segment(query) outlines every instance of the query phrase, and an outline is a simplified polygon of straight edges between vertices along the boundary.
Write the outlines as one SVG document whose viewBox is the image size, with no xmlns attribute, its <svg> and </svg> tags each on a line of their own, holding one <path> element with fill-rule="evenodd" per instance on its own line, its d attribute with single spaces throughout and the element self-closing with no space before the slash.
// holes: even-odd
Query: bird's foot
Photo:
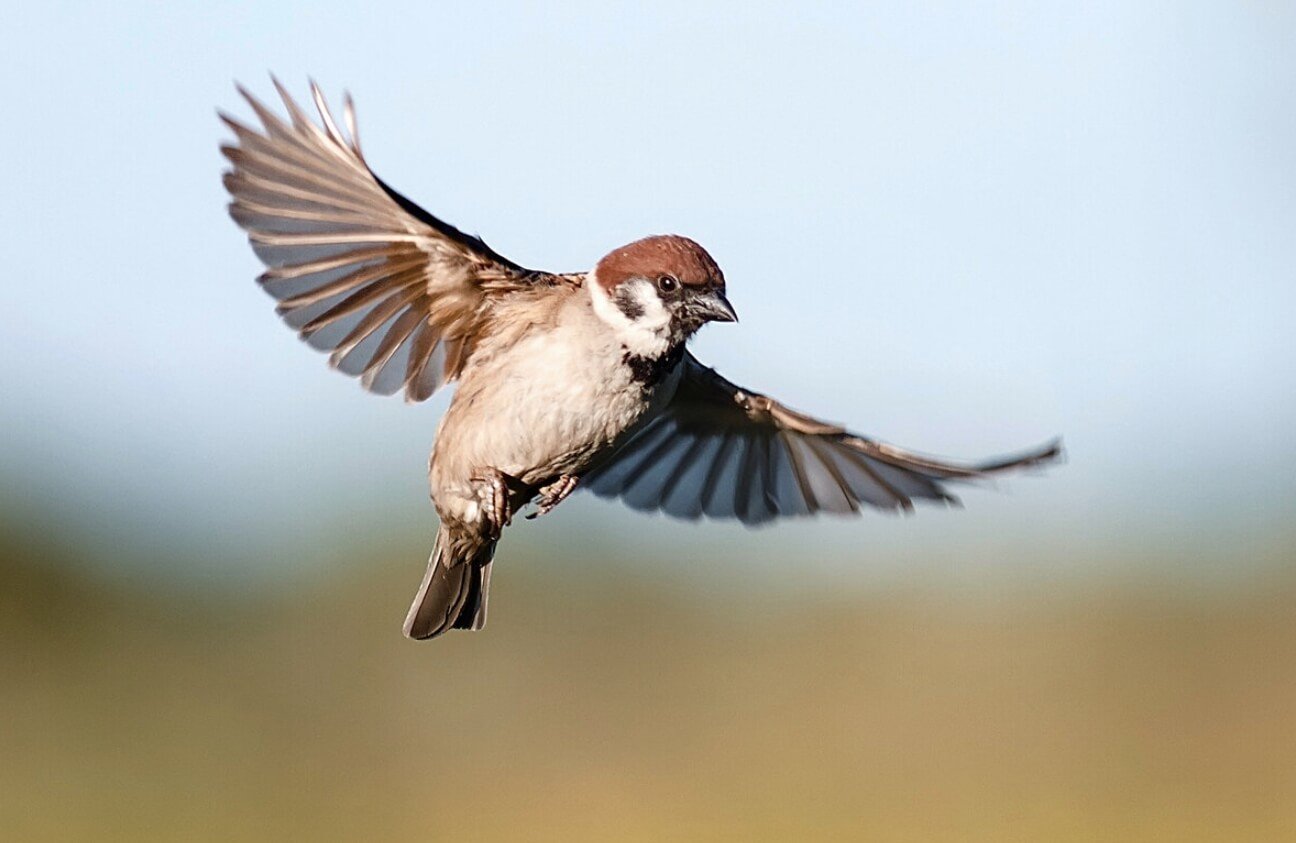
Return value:
<svg viewBox="0 0 1296 843">
<path fill-rule="evenodd" d="M 576 488 L 578 484 L 578 477 L 574 475 L 563 475 L 557 480 L 541 489 L 536 502 L 537 510 L 527 516 L 528 521 L 547 514 L 568 497 Z"/>
<path fill-rule="evenodd" d="M 508 475 L 496 469 L 488 469 L 480 476 L 471 478 L 471 482 L 482 505 L 486 523 L 488 537 L 493 540 L 498 540 L 504 527 L 511 525 L 512 512 L 509 502 Z"/>
</svg>

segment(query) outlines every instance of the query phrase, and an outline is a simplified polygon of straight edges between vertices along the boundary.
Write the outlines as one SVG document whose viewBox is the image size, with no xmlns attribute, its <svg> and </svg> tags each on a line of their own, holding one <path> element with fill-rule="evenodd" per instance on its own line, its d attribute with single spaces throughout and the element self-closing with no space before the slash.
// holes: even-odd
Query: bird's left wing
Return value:
<svg viewBox="0 0 1296 843">
<path fill-rule="evenodd" d="M 253 248 L 267 268 L 258 281 L 279 303 L 276 311 L 314 348 L 331 351 L 330 364 L 382 395 L 404 389 L 407 400 L 420 401 L 457 376 L 470 356 L 477 337 L 488 328 L 497 300 L 514 294 L 544 295 L 549 288 L 580 284 L 579 276 L 564 276 L 524 269 L 491 249 L 486 243 L 434 217 L 388 186 L 371 171 L 360 152 L 350 98 L 345 103 L 344 120 L 349 137 L 337 126 L 317 86 L 311 86 L 321 125 L 309 118 L 275 80 L 289 117 L 286 122 L 240 87 L 263 126 L 260 132 L 222 114 L 238 142 L 221 147 L 232 168 L 223 178 L 232 199 L 229 213 L 246 230 Z"/>
<path fill-rule="evenodd" d="M 634 509 L 658 510 L 679 518 L 735 518 L 750 525 L 785 516 L 858 512 L 863 504 L 885 509 L 911 509 L 915 498 L 954 502 L 943 482 L 973 480 L 1003 471 L 1045 463 L 1061 454 L 1056 440 L 1035 450 L 974 465 L 961 465 L 921 456 L 853 433 L 797 412 L 768 397 L 739 388 L 686 353 L 680 384 L 671 404 L 612 456 L 583 479 L 583 486 L 604 497 L 618 497 Z"/>
</svg>

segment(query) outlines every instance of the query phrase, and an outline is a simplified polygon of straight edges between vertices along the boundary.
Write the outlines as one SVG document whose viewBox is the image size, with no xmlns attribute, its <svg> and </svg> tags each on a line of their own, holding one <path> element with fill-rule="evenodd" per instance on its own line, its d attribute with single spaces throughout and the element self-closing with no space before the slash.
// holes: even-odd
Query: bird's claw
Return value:
<svg viewBox="0 0 1296 843">
<path fill-rule="evenodd" d="M 528 520 L 532 520 L 542 515 L 548 514 L 574 491 L 578 483 L 578 478 L 573 475 L 563 475 L 557 480 L 541 489 L 540 494 L 536 502 L 537 506 L 536 511 L 526 516 Z"/>
<path fill-rule="evenodd" d="M 504 527 L 511 525 L 512 512 L 509 503 L 507 476 L 498 470 L 492 470 L 484 476 L 472 478 L 472 483 L 478 487 L 478 495 L 483 504 L 488 536 L 494 540 L 498 540 Z"/>
</svg>

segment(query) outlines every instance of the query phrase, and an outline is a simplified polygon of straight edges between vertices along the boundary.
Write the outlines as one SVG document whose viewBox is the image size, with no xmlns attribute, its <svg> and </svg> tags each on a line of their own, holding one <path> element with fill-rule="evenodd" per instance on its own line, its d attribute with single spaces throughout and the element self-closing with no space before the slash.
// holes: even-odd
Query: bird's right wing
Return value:
<svg viewBox="0 0 1296 843">
<path fill-rule="evenodd" d="M 472 352 L 475 338 L 489 325 L 495 299 L 514 294 L 543 295 L 548 288 L 580 284 L 580 278 L 526 270 L 495 252 L 483 242 L 432 216 L 389 187 L 370 170 L 358 145 L 353 109 L 348 97 L 344 114 L 349 138 L 338 128 L 317 86 L 311 88 L 322 126 L 311 120 L 276 81 L 290 120 L 286 122 L 240 87 L 263 126 L 259 132 L 222 113 L 221 117 L 236 135 L 237 143 L 221 147 L 233 168 L 224 174 L 233 219 L 246 230 L 253 249 L 268 269 L 257 280 L 279 303 L 276 311 L 314 348 L 331 351 L 330 363 L 376 393 L 391 394 L 403 388 L 408 401 L 421 401 L 458 375 Z"/>
<path fill-rule="evenodd" d="M 974 480 L 1002 471 L 1045 463 L 1061 454 L 1058 441 L 1024 453 L 972 465 L 962 465 L 915 454 L 804 415 L 764 395 L 741 389 L 686 354 L 680 383 L 671 404 L 604 463 L 582 479 L 582 486 L 603 497 L 618 497 L 634 509 L 658 510 L 679 518 L 736 518 L 746 524 L 758 524 L 775 518 L 828 512 L 846 514 L 860 511 L 862 504 L 885 509 L 911 509 L 914 498 L 954 502 L 943 482 Z"/>
</svg>

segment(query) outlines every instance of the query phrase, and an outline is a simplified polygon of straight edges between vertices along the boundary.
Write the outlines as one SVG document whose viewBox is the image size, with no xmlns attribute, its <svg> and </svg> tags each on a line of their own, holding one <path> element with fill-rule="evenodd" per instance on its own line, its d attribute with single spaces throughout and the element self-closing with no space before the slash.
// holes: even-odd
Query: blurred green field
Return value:
<svg viewBox="0 0 1296 843">
<path fill-rule="evenodd" d="M 1012 591 L 991 599 L 928 586 L 852 587 L 816 594 L 713 579 L 624 576 L 625 568 L 556 564 L 515 541 L 496 577 L 488 630 L 416 645 L 399 637 L 400 621 L 421 565 L 411 542 L 311 585 L 239 591 L 147 586 L 89 572 L 77 550 L 9 528 L 0 562 L 0 822 L 6 840 L 102 841 L 863 839 L 878 840 L 1296 840 L 1296 580 L 1256 581 L 1243 587 L 1183 593 L 1150 582 Z"/>
</svg>

